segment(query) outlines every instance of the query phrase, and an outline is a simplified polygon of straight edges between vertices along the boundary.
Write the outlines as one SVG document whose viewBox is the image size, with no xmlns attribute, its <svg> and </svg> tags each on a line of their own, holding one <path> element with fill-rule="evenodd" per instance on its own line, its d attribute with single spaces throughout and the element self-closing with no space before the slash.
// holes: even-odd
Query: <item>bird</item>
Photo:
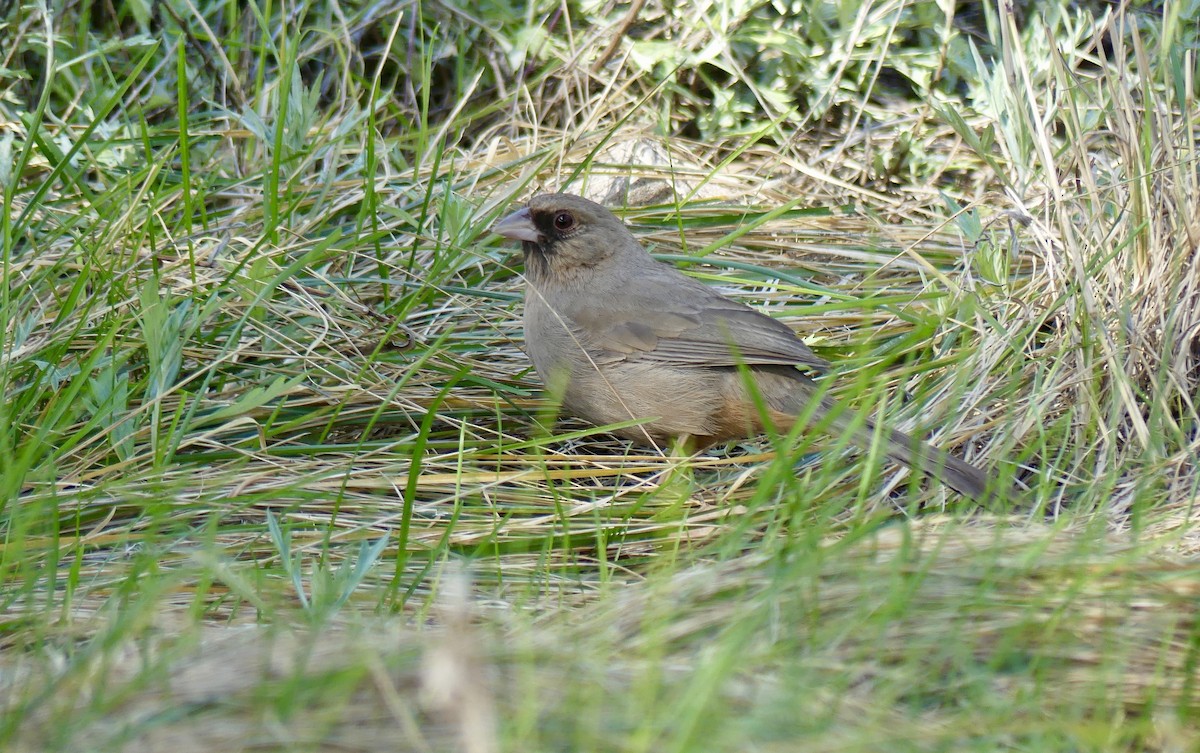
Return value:
<svg viewBox="0 0 1200 753">
<path fill-rule="evenodd" d="M 619 424 L 611 433 L 638 443 L 660 447 L 681 440 L 693 449 L 759 436 L 770 427 L 782 432 L 803 421 L 836 436 L 849 434 L 850 443 L 867 450 L 877 438 L 876 423 L 825 394 L 811 376 L 827 372 L 832 366 L 814 353 L 787 325 L 653 258 L 623 222 L 604 206 L 571 193 L 539 194 L 492 226 L 493 233 L 521 244 L 525 271 L 524 332 L 526 351 L 542 383 L 561 399 L 562 411 L 601 427 Z M 886 456 L 939 480 L 966 497 L 985 502 L 997 487 L 990 474 L 947 452 L 897 430 L 882 431 Z"/>
</svg>

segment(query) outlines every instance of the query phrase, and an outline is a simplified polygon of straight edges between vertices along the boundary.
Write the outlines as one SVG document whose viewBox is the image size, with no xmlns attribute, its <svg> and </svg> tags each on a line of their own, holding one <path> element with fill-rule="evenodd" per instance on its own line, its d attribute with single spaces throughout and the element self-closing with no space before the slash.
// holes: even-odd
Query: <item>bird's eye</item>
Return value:
<svg viewBox="0 0 1200 753">
<path fill-rule="evenodd" d="M 570 230 L 575 224 L 575 218 L 571 213 L 564 211 L 556 214 L 554 218 L 554 225 L 557 230 L 562 231 Z"/>
</svg>

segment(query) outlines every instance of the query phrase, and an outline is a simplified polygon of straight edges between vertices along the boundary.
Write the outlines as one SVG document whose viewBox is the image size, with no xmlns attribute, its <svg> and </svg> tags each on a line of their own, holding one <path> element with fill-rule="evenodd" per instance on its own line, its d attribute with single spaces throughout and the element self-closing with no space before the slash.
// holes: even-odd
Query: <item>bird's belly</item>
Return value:
<svg viewBox="0 0 1200 753">
<path fill-rule="evenodd" d="M 593 349 L 594 343 L 581 342 L 536 299 L 526 304 L 526 350 L 551 398 L 561 400 L 563 414 L 577 417 L 599 426 L 640 421 L 637 425 L 612 430 L 615 434 L 643 444 L 663 444 L 679 437 L 693 437 L 701 444 L 754 435 L 762 428 L 757 410 L 746 410 L 746 394 L 739 376 L 731 369 L 674 365 L 645 359 L 626 360 L 622 355 Z"/>
<path fill-rule="evenodd" d="M 566 388 L 563 401 L 565 410 L 594 424 L 603 425 L 639 420 L 639 425 L 613 431 L 619 435 L 642 443 L 667 441 L 680 436 L 700 437 L 712 434 L 715 428 L 714 415 L 718 406 L 714 405 L 714 396 L 719 392 L 719 381 L 707 370 L 667 367 L 658 364 L 622 363 L 614 366 L 603 367 L 574 379 Z"/>
</svg>

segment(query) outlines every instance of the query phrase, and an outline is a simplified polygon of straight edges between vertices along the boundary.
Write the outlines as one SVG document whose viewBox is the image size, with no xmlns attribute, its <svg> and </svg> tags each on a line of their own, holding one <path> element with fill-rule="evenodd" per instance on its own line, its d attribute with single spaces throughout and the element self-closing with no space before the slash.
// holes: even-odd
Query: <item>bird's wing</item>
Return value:
<svg viewBox="0 0 1200 753">
<path fill-rule="evenodd" d="M 661 299 L 653 303 L 642 300 L 619 310 L 604 308 L 574 314 L 573 318 L 585 340 L 602 361 L 646 361 L 693 367 L 751 365 L 796 365 L 819 371 L 827 371 L 829 364 L 814 354 L 786 325 L 745 305 L 710 292 L 683 301 L 671 302 Z"/>
</svg>

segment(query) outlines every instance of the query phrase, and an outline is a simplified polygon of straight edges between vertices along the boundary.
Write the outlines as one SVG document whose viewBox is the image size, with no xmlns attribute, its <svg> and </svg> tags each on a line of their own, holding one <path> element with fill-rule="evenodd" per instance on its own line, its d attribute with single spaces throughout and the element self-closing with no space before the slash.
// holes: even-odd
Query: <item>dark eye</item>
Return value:
<svg viewBox="0 0 1200 753">
<path fill-rule="evenodd" d="M 556 229 L 560 231 L 567 231 L 574 227 L 575 223 L 575 218 L 571 213 L 564 211 L 556 214 L 553 221 Z"/>
</svg>

